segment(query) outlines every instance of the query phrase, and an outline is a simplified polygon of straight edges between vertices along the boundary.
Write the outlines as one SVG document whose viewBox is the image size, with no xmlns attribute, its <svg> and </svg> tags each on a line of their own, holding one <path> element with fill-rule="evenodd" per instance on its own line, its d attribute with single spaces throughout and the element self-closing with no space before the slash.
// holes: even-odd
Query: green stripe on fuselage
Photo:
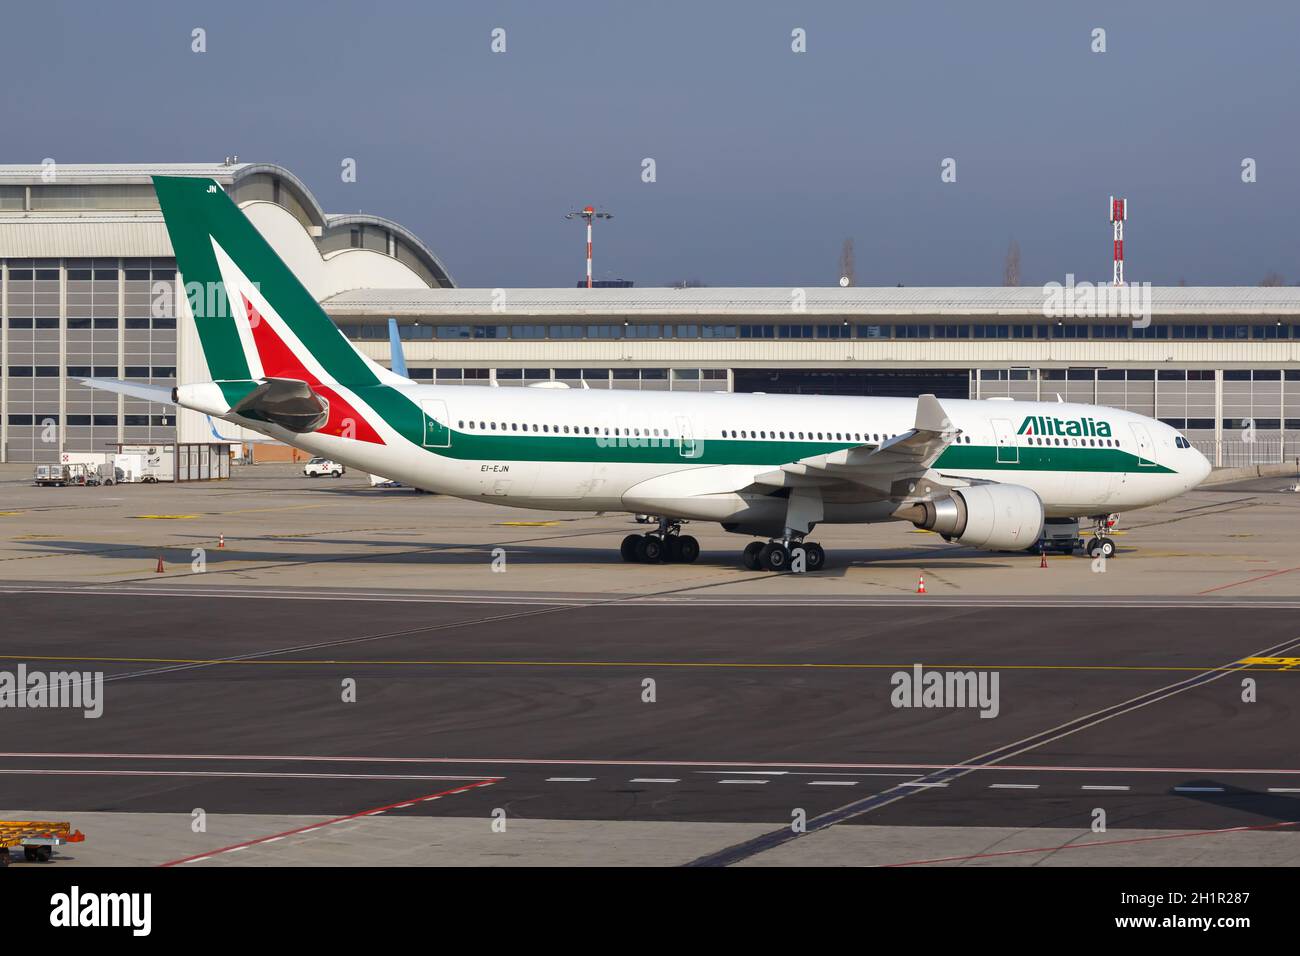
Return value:
<svg viewBox="0 0 1300 956">
<path fill-rule="evenodd" d="M 677 438 L 615 437 L 534 433 L 479 433 L 450 428 L 449 446 L 426 449 L 440 456 L 459 460 L 773 466 L 859 446 L 859 442 L 739 439 L 688 439 L 685 455 Z M 1043 471 L 1172 473 L 1172 469 L 1152 463 L 1143 464 L 1137 456 L 1118 448 L 1039 446 L 1016 448 L 1018 462 L 999 461 L 997 446 L 952 445 L 944 451 L 932 468 L 989 471 Z M 386 385 L 355 389 L 356 394 L 374 409 L 409 442 L 422 447 L 426 433 L 425 416 L 409 397 Z"/>
</svg>

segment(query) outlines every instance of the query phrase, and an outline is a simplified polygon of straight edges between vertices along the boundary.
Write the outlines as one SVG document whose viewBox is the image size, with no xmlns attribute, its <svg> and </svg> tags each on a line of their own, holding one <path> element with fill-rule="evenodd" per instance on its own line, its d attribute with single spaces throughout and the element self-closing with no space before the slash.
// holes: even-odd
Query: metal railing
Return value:
<svg viewBox="0 0 1300 956">
<path fill-rule="evenodd" d="M 1216 467 L 1247 467 L 1264 464 L 1276 464 L 1300 459 L 1300 438 L 1295 439 L 1246 441 L 1241 439 L 1215 440 L 1211 439 L 1191 440 L 1191 444 L 1199 451 Z"/>
</svg>

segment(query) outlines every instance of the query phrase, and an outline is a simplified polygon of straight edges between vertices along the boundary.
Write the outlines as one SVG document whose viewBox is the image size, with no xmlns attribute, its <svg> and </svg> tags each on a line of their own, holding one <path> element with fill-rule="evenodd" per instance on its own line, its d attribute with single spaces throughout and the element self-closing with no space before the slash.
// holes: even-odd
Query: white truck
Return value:
<svg viewBox="0 0 1300 956">
<path fill-rule="evenodd" d="M 315 477 L 326 475 L 337 478 L 343 475 L 346 470 L 344 465 L 326 458 L 318 456 L 313 458 L 303 466 L 303 474 L 309 477 Z"/>
<path fill-rule="evenodd" d="M 127 473 L 122 481 L 147 483 L 168 482 L 175 480 L 175 446 L 167 445 L 133 444 L 120 446 L 120 451 L 113 456 L 113 464 Z"/>
</svg>

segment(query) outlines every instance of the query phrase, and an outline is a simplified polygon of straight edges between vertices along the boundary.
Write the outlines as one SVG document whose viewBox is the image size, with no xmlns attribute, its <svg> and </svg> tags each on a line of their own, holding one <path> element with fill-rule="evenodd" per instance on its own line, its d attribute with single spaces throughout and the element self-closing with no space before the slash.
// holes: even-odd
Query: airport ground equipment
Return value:
<svg viewBox="0 0 1300 956">
<path fill-rule="evenodd" d="M 28 821 L 0 821 L 0 867 L 7 866 L 11 860 L 11 852 L 21 846 L 27 862 L 48 862 L 52 857 L 54 847 L 84 841 L 85 835 L 78 830 L 73 832 L 70 822 Z"/>
</svg>

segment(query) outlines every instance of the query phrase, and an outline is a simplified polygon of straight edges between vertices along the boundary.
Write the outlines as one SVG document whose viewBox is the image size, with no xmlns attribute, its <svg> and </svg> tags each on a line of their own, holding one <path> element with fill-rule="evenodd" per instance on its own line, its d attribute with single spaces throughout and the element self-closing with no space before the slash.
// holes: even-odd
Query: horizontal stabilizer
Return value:
<svg viewBox="0 0 1300 956">
<path fill-rule="evenodd" d="M 158 386 L 113 379 L 82 378 L 78 380 L 84 385 L 92 388 L 109 391 L 144 400 L 155 402 L 172 404 L 174 401 L 172 388 L 168 386 Z"/>
</svg>

